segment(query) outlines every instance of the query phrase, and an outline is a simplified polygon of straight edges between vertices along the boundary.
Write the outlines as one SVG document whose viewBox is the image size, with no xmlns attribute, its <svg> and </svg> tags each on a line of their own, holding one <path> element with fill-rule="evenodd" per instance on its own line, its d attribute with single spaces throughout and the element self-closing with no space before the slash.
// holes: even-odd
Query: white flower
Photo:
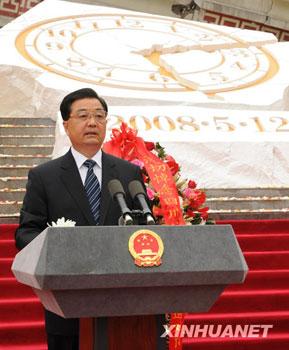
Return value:
<svg viewBox="0 0 289 350">
<path fill-rule="evenodd" d="M 69 220 L 65 220 L 65 218 L 63 217 L 58 219 L 57 219 L 56 223 L 52 221 L 52 225 L 51 225 L 48 223 L 46 224 L 50 227 L 74 227 L 76 223 L 77 222 L 67 219 Z"/>
<path fill-rule="evenodd" d="M 176 180 L 175 178 L 176 185 L 178 189 L 178 190 L 182 192 L 187 186 L 188 180 L 186 179 L 182 179 L 180 175 Z"/>
</svg>

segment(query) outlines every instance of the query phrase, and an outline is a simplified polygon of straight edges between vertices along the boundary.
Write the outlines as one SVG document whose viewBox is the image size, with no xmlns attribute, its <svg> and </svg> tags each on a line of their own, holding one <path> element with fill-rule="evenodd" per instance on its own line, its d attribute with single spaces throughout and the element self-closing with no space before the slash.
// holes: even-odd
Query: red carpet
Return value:
<svg viewBox="0 0 289 350">
<path fill-rule="evenodd" d="M 289 220 L 255 221 L 231 221 L 249 267 L 250 271 L 244 284 L 228 287 L 208 314 L 189 314 L 186 319 L 186 324 L 203 327 L 207 325 L 222 325 L 223 329 L 228 325 L 234 326 L 257 325 L 273 325 L 273 329 L 269 329 L 267 338 L 252 338 L 206 337 L 194 337 L 184 339 L 184 350 L 252 350 L 285 350 L 289 349 Z M 0 349 L 19 350 L 46 350 L 42 307 L 30 288 L 19 284 L 14 279 L 10 270 L 11 264 L 16 251 L 14 247 L 14 232 L 16 225 L 0 225 Z"/>
</svg>

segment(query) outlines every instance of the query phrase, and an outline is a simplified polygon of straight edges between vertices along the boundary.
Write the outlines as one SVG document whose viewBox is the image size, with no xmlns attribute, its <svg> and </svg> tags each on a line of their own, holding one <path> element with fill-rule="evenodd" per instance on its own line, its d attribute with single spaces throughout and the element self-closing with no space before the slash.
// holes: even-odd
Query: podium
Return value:
<svg viewBox="0 0 289 350">
<path fill-rule="evenodd" d="M 124 226 L 48 227 L 28 245 L 16 255 L 11 269 L 18 281 L 32 287 L 46 309 L 66 318 L 104 317 L 146 315 L 153 315 L 176 312 L 192 313 L 208 311 L 227 285 L 244 282 L 248 268 L 233 231 L 230 225 L 208 225 L 206 226 Z M 132 234 L 140 230 L 150 230 L 156 233 L 162 240 L 164 247 L 161 266 L 145 267 L 136 266 L 128 248 L 128 243 Z"/>
</svg>

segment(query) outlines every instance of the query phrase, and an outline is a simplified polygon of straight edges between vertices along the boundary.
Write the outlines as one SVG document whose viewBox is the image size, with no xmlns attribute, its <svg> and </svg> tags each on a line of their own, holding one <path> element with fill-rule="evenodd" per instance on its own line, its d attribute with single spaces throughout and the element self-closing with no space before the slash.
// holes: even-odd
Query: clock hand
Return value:
<svg viewBox="0 0 289 350">
<path fill-rule="evenodd" d="M 162 52 L 155 51 L 150 54 L 151 55 L 142 56 L 146 59 L 151 63 L 159 68 L 159 73 L 165 83 L 166 82 L 166 78 L 169 78 L 175 81 L 180 85 L 188 90 L 194 91 L 194 89 L 190 88 L 177 79 L 172 73 L 166 70 L 164 66 L 163 66 L 160 61 L 161 53 Z M 152 80 L 156 80 L 158 79 L 155 74 L 152 74 L 151 77 Z"/>
</svg>

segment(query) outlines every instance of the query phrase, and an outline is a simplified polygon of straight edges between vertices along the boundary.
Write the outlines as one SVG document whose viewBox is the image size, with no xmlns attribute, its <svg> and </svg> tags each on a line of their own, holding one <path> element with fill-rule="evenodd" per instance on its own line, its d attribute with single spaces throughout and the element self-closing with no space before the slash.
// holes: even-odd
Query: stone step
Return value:
<svg viewBox="0 0 289 350">
<path fill-rule="evenodd" d="M 55 121 L 49 118 L 28 117 L 5 117 L 1 116 L 0 119 L 0 125 L 46 125 L 55 126 Z"/>
<path fill-rule="evenodd" d="M 10 189 L 25 188 L 26 186 L 27 180 L 27 176 L 21 176 L 15 177 L 7 176 L 5 177 L 0 177 L 0 189 L 8 188 Z"/>
<path fill-rule="evenodd" d="M 51 158 L 55 139 L 54 134 L 55 126 L 55 122 L 48 118 L 6 117 L 0 117 L 0 197 L 0 222 L 4 223 L 9 222 L 14 223 L 18 222 L 19 213 L 22 205 L 22 201 L 25 194 L 25 190 L 27 179 L 27 175 L 30 168 L 47 161 Z"/>
<path fill-rule="evenodd" d="M 22 165 L 24 166 L 6 165 L 4 166 L 0 165 L 0 171 L 1 177 L 20 177 L 27 176 L 28 173 L 32 166 Z"/>
<path fill-rule="evenodd" d="M 53 152 L 53 148 L 52 146 L 44 145 L 31 145 L 33 146 L 27 145 L 18 146 L 16 145 L 0 145 L 0 154 L 13 155 L 47 155 L 51 156 L 52 152 Z"/>
<path fill-rule="evenodd" d="M 22 156 L 23 155 L 15 156 L 17 155 L 12 156 L 8 155 L 1 155 L 0 153 L 0 165 L 4 166 L 5 165 L 10 166 L 8 165 L 22 166 L 20 165 L 31 166 L 38 165 L 43 163 L 47 161 L 52 157 L 44 155 L 38 156 L 30 156 L 26 155 Z M 3 175 L 2 172 L 1 175 Z"/>
<path fill-rule="evenodd" d="M 45 135 L 41 136 L 33 135 L 22 135 L 2 136 L 1 134 L 0 139 L 0 144 L 5 145 L 27 145 L 28 143 L 31 145 L 48 145 L 53 146 L 55 141 L 55 139 L 54 135 Z"/>
<path fill-rule="evenodd" d="M 244 197 L 262 197 L 269 196 L 267 197 L 282 196 L 289 196 L 289 187 L 285 187 L 281 188 L 241 188 L 243 189 L 235 188 L 221 188 L 215 189 L 211 188 L 209 189 L 205 189 L 205 190 L 207 197 L 216 197 L 233 198 L 235 197 L 239 198 Z"/>
<path fill-rule="evenodd" d="M 253 197 L 245 198 L 231 198 L 227 199 L 221 198 L 207 198 L 206 205 L 212 210 L 228 210 L 236 208 L 242 210 L 242 209 L 252 211 L 250 210 L 267 209 L 278 209 L 289 208 L 289 196 L 283 197 Z"/>
<path fill-rule="evenodd" d="M 17 189 L 3 188 L 5 189 L 0 189 L 0 197 L 2 201 L 22 201 L 24 197 L 26 190 L 22 188 Z"/>
<path fill-rule="evenodd" d="M 215 220 L 265 220 L 280 219 L 284 219 L 289 220 L 289 211 L 287 207 L 282 209 L 270 210 L 271 209 L 266 210 L 262 209 L 249 211 L 247 210 L 240 210 L 236 209 L 228 210 L 210 210 L 209 215 L 210 219 Z"/>
<path fill-rule="evenodd" d="M 19 217 L 20 210 L 22 206 L 22 201 L 6 201 L 0 200 L 0 217 L 8 217 L 6 216 L 15 217 Z"/>
<path fill-rule="evenodd" d="M 36 135 L 54 135 L 55 126 L 45 125 L 15 125 L 17 126 L 9 125 L 0 125 L 1 135 L 11 136 L 14 135 L 29 135 L 27 136 Z"/>
<path fill-rule="evenodd" d="M 0 224 L 19 224 L 19 216 L 16 217 L 15 215 L 8 215 L 6 216 L 0 216 Z M 36 349 L 38 350 L 38 348 Z"/>
</svg>

